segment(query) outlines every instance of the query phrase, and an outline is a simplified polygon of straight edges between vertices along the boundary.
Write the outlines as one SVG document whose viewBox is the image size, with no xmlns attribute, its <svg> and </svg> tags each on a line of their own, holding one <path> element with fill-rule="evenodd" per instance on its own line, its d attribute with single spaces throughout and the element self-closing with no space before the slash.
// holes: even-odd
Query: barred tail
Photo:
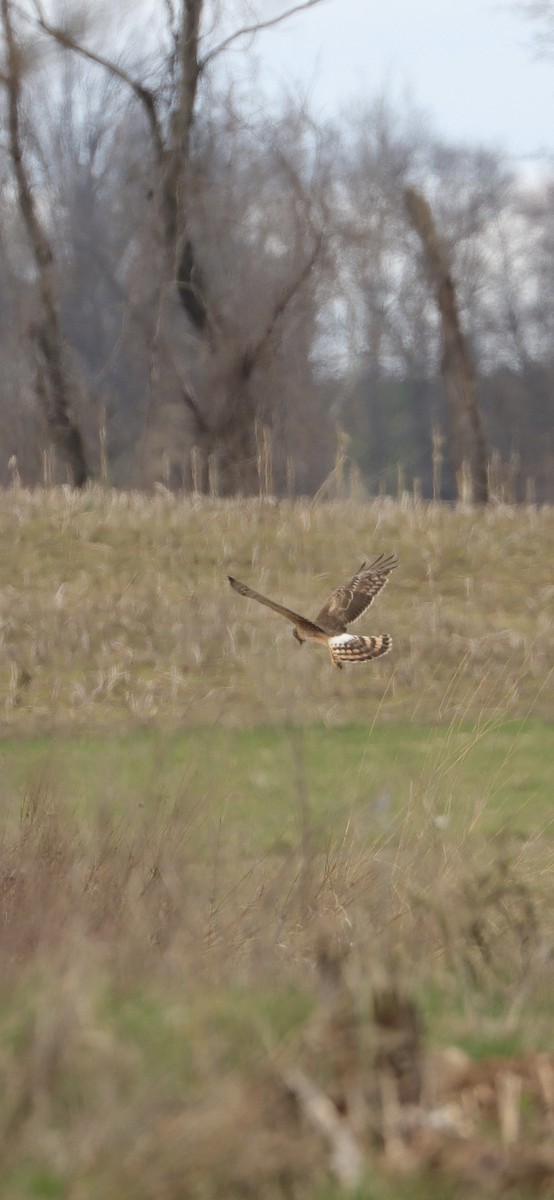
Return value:
<svg viewBox="0 0 554 1200">
<path fill-rule="evenodd" d="M 381 656 L 387 653 L 392 647 L 392 638 L 388 634 L 369 636 L 359 636 L 347 634 L 342 634 L 329 638 L 329 647 L 333 660 L 337 665 L 341 662 L 364 662 Z"/>
</svg>

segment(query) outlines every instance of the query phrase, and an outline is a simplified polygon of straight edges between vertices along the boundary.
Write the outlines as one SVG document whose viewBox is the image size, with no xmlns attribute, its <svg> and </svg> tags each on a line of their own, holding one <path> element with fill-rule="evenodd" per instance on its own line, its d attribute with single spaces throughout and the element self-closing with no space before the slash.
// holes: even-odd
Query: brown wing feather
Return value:
<svg viewBox="0 0 554 1200">
<path fill-rule="evenodd" d="M 392 646 L 392 638 L 388 634 L 365 636 L 359 636 L 348 634 L 329 638 L 329 648 L 334 662 L 339 664 L 343 661 L 350 662 L 365 662 L 383 655 L 389 652 Z"/>
<path fill-rule="evenodd" d="M 315 620 L 327 632 L 337 633 L 344 632 L 349 624 L 357 620 L 370 605 L 375 597 L 385 585 L 391 571 L 397 565 L 398 561 L 395 555 L 387 556 L 381 555 L 370 564 L 363 563 L 357 573 L 349 580 L 334 591 L 328 599 Z"/>
<path fill-rule="evenodd" d="M 308 631 L 316 632 L 320 633 L 324 631 L 318 626 L 304 617 L 266 597 L 252 589 L 247 585 L 229 576 L 228 578 L 232 588 L 240 594 L 248 598 L 253 599 L 281 615 L 293 623 Z"/>
</svg>

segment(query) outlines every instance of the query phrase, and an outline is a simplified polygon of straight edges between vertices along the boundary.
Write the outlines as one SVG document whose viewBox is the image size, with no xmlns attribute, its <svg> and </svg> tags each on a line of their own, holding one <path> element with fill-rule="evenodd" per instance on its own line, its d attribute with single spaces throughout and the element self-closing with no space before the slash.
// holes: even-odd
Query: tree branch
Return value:
<svg viewBox="0 0 554 1200">
<path fill-rule="evenodd" d="M 132 299 L 128 291 L 120 282 L 106 256 L 100 252 L 96 245 L 92 246 L 87 245 L 88 252 L 91 256 L 116 296 L 124 303 L 130 317 L 141 330 L 147 339 L 151 340 L 151 324 L 146 313 L 139 308 Z M 210 434 L 211 430 L 209 423 L 202 412 L 189 384 L 183 379 L 175 358 L 172 348 L 164 334 L 158 334 L 156 340 L 164 355 L 165 360 L 172 368 L 179 390 L 180 398 L 195 420 L 198 431 L 205 435 Z"/>
<path fill-rule="evenodd" d="M 223 52 L 234 42 L 240 38 L 274 26 L 299 12 L 313 7 L 323 2 L 323 0 L 304 0 L 286 11 L 272 18 L 242 27 L 231 34 L 199 60 L 199 73 L 203 72 L 208 64 L 216 57 Z"/>
<path fill-rule="evenodd" d="M 254 345 L 245 351 L 241 364 L 241 375 L 243 379 L 249 378 L 261 354 L 268 343 L 279 320 L 296 294 L 311 272 L 320 251 L 323 239 L 323 235 L 320 231 L 317 235 L 313 250 L 297 274 L 290 282 L 276 302 L 267 324 L 264 330 Z"/>
<path fill-rule="evenodd" d="M 246 350 L 242 358 L 240 374 L 243 379 L 249 378 L 261 354 L 268 343 L 279 320 L 283 315 L 292 300 L 310 274 L 319 254 L 323 241 L 322 227 L 316 228 L 310 213 L 311 203 L 298 176 L 282 153 L 278 153 L 277 157 L 289 180 L 291 186 L 305 211 L 306 218 L 314 238 L 314 243 L 312 251 L 276 301 L 268 322 L 255 344 Z"/>
<path fill-rule="evenodd" d="M 116 63 L 102 55 L 84 46 L 70 35 L 68 31 L 53 25 L 48 21 L 41 9 L 39 0 L 32 0 L 35 10 L 39 27 L 65 49 L 71 50 L 85 59 L 107 70 L 130 88 L 142 104 L 146 112 L 156 152 L 156 156 L 159 163 L 163 162 L 164 154 L 164 144 L 159 122 L 153 93 Z"/>
</svg>

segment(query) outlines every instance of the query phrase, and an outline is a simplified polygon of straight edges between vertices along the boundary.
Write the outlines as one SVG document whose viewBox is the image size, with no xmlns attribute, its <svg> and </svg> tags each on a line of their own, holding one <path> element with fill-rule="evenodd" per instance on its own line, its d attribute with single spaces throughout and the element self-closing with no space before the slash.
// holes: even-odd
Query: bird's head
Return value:
<svg viewBox="0 0 554 1200">
<path fill-rule="evenodd" d="M 293 630 L 293 635 L 297 641 L 302 645 L 305 639 L 301 637 L 296 627 L 294 627 Z"/>
</svg>

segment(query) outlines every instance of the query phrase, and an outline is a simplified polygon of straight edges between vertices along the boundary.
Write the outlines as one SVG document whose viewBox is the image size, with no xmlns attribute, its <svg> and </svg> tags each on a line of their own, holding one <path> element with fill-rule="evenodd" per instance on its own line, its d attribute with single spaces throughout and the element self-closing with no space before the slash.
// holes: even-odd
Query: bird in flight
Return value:
<svg viewBox="0 0 554 1200">
<path fill-rule="evenodd" d="M 398 561 L 395 555 L 387 556 L 381 555 L 368 565 L 364 562 L 354 576 L 335 590 L 328 599 L 314 621 L 310 620 L 270 599 L 230 576 L 229 581 L 232 588 L 240 594 L 270 608 L 293 623 L 293 635 L 300 643 L 311 641 L 327 646 L 334 667 L 341 669 L 343 662 L 364 662 L 383 655 L 391 649 L 392 639 L 389 634 L 366 636 L 350 634 L 346 628 L 362 615 L 387 582 L 390 573 L 397 565 Z"/>
</svg>

